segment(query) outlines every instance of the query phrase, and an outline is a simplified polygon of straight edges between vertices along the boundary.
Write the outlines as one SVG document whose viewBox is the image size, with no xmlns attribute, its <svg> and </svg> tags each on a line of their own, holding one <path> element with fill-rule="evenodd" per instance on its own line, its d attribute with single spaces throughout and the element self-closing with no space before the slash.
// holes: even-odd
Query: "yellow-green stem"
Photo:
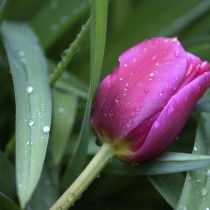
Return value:
<svg viewBox="0 0 210 210">
<path fill-rule="evenodd" d="M 63 194 L 55 203 L 50 209 L 51 210 L 60 210 L 58 209 L 66 210 L 70 208 L 74 203 L 94 180 L 100 173 L 113 156 L 114 154 L 114 149 L 111 144 L 104 143 L 100 150 L 98 152 L 90 162 L 79 176 L 73 183 Z"/>
</svg>

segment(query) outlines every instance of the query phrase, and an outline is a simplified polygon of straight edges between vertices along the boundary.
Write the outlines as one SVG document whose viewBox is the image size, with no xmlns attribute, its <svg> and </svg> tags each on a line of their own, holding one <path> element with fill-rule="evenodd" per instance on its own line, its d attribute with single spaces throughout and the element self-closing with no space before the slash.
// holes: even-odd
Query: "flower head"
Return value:
<svg viewBox="0 0 210 210">
<path fill-rule="evenodd" d="M 198 57 L 185 51 L 177 38 L 169 38 L 158 37 L 143 42 L 129 49 L 120 56 L 119 60 L 120 64 L 117 68 L 102 81 L 97 91 L 92 112 L 91 119 L 92 124 L 98 136 L 101 140 L 113 144 L 116 148 L 116 154 L 121 158 L 128 161 L 144 161 L 153 158 L 163 152 L 173 141 L 179 133 L 185 124 L 196 103 L 206 90 L 210 84 L 210 67 L 209 63 L 201 61 Z"/>
</svg>

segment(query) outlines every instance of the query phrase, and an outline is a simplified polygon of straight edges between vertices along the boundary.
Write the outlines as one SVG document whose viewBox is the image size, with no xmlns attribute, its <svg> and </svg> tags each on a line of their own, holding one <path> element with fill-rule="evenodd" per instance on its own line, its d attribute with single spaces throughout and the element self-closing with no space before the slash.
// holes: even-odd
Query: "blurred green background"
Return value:
<svg viewBox="0 0 210 210">
<path fill-rule="evenodd" d="M 163 36 L 170 37 L 177 36 L 187 50 L 201 57 L 202 59 L 210 61 L 210 0 L 113 0 L 109 2 L 106 45 L 102 71 L 102 78 L 113 70 L 118 64 L 118 57 L 123 51 L 144 40 L 156 36 Z M 57 63 L 61 58 L 61 54 L 73 41 L 85 23 L 89 16 L 89 0 L 83 0 L 73 1 L 69 0 L 13 0 L 9 1 L 3 17 L 7 19 L 28 23 L 39 37 L 45 53 L 48 59 L 52 62 Z M 72 209 L 85 210 L 94 210 L 98 209 L 105 210 L 135 210 L 139 209 L 146 210 L 167 210 L 172 209 L 161 196 L 153 187 L 145 176 L 113 176 L 106 170 L 91 186 L 77 202 Z M 8 155 L 14 170 L 14 147 L 8 144 L 15 131 L 15 103 L 13 86 L 10 72 L 5 52 L 1 42 L 0 45 L 0 139 L 0 150 Z M 37 191 L 26 209 L 45 209 L 45 207 L 51 205 L 54 200 L 68 185 L 67 183 L 60 187 L 58 177 L 63 175 L 70 153 L 72 142 L 78 134 L 81 124 L 84 112 L 84 108 L 78 108 L 74 121 L 74 126 L 71 133 L 68 137 L 69 141 L 69 145 L 65 152 L 61 161 L 59 167 L 49 163 L 53 161 L 50 157 L 46 158 L 50 168 L 53 172 L 54 178 L 50 181 L 45 177 L 45 188 L 51 187 L 57 188 L 53 195 L 47 194 L 41 198 L 37 195 L 42 191 Z M 88 35 L 77 52 L 74 58 L 67 68 L 66 72 L 77 77 L 84 88 L 84 93 L 88 91 L 90 68 L 90 43 Z M 170 149 L 171 151 L 182 152 L 191 152 L 193 145 L 198 117 L 199 113 L 193 113 L 183 131 L 179 136 Z M 16 192 L 12 191 L 12 198 L 17 202 Z M 84 103 L 84 98 L 78 98 L 78 103 Z M 61 99 L 62 103 L 67 106 L 64 99 Z M 37 207 L 37 201 L 43 204 Z M 94 136 L 89 140 L 94 143 Z M 14 181 L 13 175 L 10 179 Z M 60 168 L 56 171 L 56 167 Z"/>
</svg>

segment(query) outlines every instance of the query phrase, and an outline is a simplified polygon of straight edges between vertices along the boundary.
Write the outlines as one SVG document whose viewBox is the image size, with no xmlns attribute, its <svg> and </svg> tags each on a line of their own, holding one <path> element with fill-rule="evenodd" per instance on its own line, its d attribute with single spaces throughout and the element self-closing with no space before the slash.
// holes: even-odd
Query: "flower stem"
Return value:
<svg viewBox="0 0 210 210">
<path fill-rule="evenodd" d="M 66 210 L 74 204 L 74 203 L 82 194 L 93 181 L 100 173 L 113 156 L 114 154 L 114 149 L 112 145 L 105 143 L 104 143 L 100 150 L 98 152 L 86 167 L 83 171 L 73 183 L 63 194 L 55 203 L 50 209 L 51 210 L 57 210 L 59 209 Z"/>
</svg>

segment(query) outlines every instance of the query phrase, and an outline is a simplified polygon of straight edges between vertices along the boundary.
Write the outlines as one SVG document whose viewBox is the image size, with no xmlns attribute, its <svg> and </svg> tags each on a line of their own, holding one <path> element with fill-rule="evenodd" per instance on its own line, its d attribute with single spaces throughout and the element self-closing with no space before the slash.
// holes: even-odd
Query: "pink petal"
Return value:
<svg viewBox="0 0 210 210">
<path fill-rule="evenodd" d="M 181 89 L 177 94 L 172 97 L 157 119 L 152 126 L 150 131 L 143 145 L 139 149 L 138 151 L 132 153 L 130 157 L 129 156 L 130 161 L 143 161 L 148 160 L 158 155 L 166 149 L 172 142 L 183 127 L 193 109 L 193 108 L 197 101 L 204 93 L 210 84 L 210 72 L 205 72 L 193 81 Z"/>
<path fill-rule="evenodd" d="M 113 84 L 109 89 L 105 102 L 103 95 L 104 88 L 101 87 L 98 91 L 97 95 L 101 98 L 96 100 L 96 106 L 100 108 L 100 113 L 93 111 L 92 119 L 93 123 L 100 131 L 105 132 L 110 139 L 117 139 L 125 136 L 145 120 L 151 117 L 160 111 L 176 91 L 176 90 L 181 84 L 185 76 L 187 67 L 187 58 L 186 53 L 176 38 L 169 39 L 163 38 L 154 38 L 154 39 L 143 42 L 128 50 L 120 56 L 120 65 L 119 69 L 115 70 L 114 75 L 117 78 Z M 97 105 L 98 102 L 101 105 Z"/>
</svg>

